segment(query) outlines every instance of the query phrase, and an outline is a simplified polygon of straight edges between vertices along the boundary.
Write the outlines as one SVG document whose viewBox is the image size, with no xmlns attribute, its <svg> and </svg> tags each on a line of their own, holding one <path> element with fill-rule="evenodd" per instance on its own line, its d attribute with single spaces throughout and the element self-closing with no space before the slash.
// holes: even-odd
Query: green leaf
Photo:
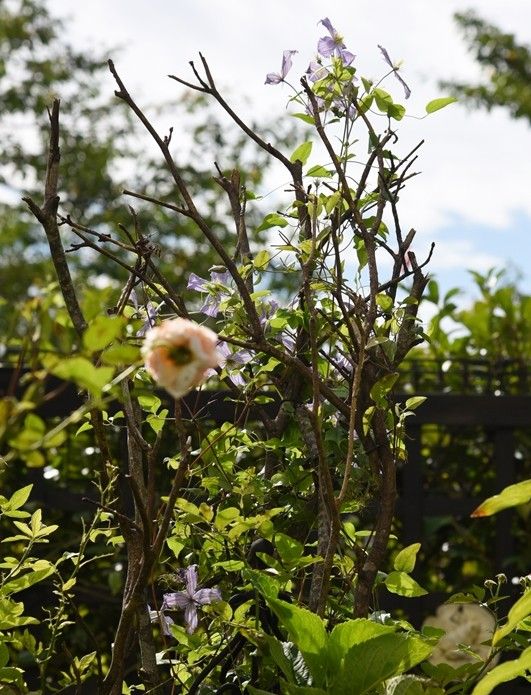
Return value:
<svg viewBox="0 0 531 695">
<path fill-rule="evenodd" d="M 457 101 L 457 97 L 440 97 L 442 98 L 437 98 L 431 101 L 425 107 L 427 115 L 433 113 L 443 108 L 448 105 Z"/>
<path fill-rule="evenodd" d="M 239 518 L 240 514 L 239 510 L 235 507 L 228 507 L 223 509 L 218 510 L 214 523 L 215 528 L 221 531 L 229 524 L 235 520 Z"/>
<path fill-rule="evenodd" d="M 32 489 L 33 485 L 31 484 L 16 490 L 8 501 L 2 506 L 2 512 L 8 517 L 20 515 L 17 511 L 20 507 L 24 505 L 28 499 Z"/>
<path fill-rule="evenodd" d="M 262 231 L 274 227 L 285 227 L 288 223 L 285 218 L 281 215 L 277 213 L 270 213 L 264 217 L 262 223 L 258 226 L 256 231 Z"/>
<path fill-rule="evenodd" d="M 7 598 L 0 598 L 0 630 L 8 630 L 15 627 L 20 627 L 31 624 L 37 624 L 40 622 L 36 619 L 31 617 L 23 617 L 24 606 L 22 602 L 15 602 Z"/>
<path fill-rule="evenodd" d="M 528 589 L 521 598 L 516 601 L 509 611 L 507 621 L 504 625 L 497 629 L 493 636 L 493 645 L 495 645 L 498 641 L 511 632 L 517 627 L 518 623 L 528 617 L 531 613 L 531 589 Z"/>
<path fill-rule="evenodd" d="M 504 509 L 528 503 L 531 499 L 531 480 L 525 480 L 525 481 L 508 486 L 502 492 L 487 499 L 474 510 L 471 515 L 473 517 L 483 517 L 492 515 Z"/>
<path fill-rule="evenodd" d="M 140 360 L 140 351 L 138 347 L 125 343 L 118 343 L 112 345 L 102 353 L 101 358 L 102 362 L 109 365 L 129 365 L 134 364 Z"/>
<path fill-rule="evenodd" d="M 322 619 L 308 610 L 296 606 L 278 599 L 268 598 L 268 603 L 279 619 L 283 627 L 287 629 L 291 639 L 300 650 L 317 686 L 323 685 L 325 676 L 327 661 L 327 634 Z"/>
<path fill-rule="evenodd" d="M 315 177 L 325 178 L 329 178 L 334 174 L 330 170 L 325 167 L 321 165 L 315 165 L 306 172 L 306 176 Z"/>
<path fill-rule="evenodd" d="M 216 568 L 221 568 L 228 572 L 232 572 L 241 571 L 245 567 L 245 563 L 240 560 L 229 560 L 225 561 L 215 562 L 212 566 Z"/>
<path fill-rule="evenodd" d="M 394 676 L 399 675 L 427 658 L 432 651 L 432 647 L 420 638 L 400 633 L 384 634 L 360 643 L 351 648 L 347 654 L 336 679 L 333 683 L 330 692 L 339 693 L 343 695 L 367 695 L 371 694 L 388 679 Z"/>
<path fill-rule="evenodd" d="M 431 679 L 423 678 L 410 674 L 396 677 L 386 682 L 385 695 L 444 695 L 444 690 L 438 686 L 432 684 Z"/>
<path fill-rule="evenodd" d="M 329 637 L 329 645 L 330 665 L 332 669 L 339 669 L 346 654 L 353 646 L 374 638 L 382 634 L 388 634 L 396 631 L 395 627 L 381 624 L 365 618 L 349 620 L 339 624 L 334 627 Z"/>
<path fill-rule="evenodd" d="M 395 558 L 393 564 L 395 571 L 408 573 L 412 572 L 415 566 L 416 556 L 421 546 L 421 543 L 415 543 L 406 547 L 399 552 Z"/>
<path fill-rule="evenodd" d="M 30 571 L 7 582 L 0 588 L 0 596 L 8 596 L 26 589 L 31 586 L 45 579 L 55 572 L 55 567 L 46 561 L 42 561 L 42 563 L 47 566 L 40 568 L 34 568 Z"/>
<path fill-rule="evenodd" d="M 406 408 L 409 410 L 414 410 L 426 401 L 427 398 L 424 396 L 419 396 L 415 397 L 412 397 L 407 399 L 405 403 Z"/>
<path fill-rule="evenodd" d="M 85 348 L 90 352 L 96 352 L 101 350 L 108 346 L 114 339 L 121 335 L 126 319 L 121 316 L 111 316 L 99 315 L 90 323 L 83 336 L 83 343 Z"/>
<path fill-rule="evenodd" d="M 393 302 L 392 298 L 388 295 L 384 293 L 380 293 L 376 295 L 375 299 L 378 306 L 385 311 L 389 310 L 393 306 Z"/>
<path fill-rule="evenodd" d="M 64 360 L 58 364 L 51 370 L 54 375 L 66 380 L 75 382 L 82 388 L 87 390 L 96 397 L 100 397 L 103 387 L 111 381 L 114 374 L 114 368 L 108 366 L 104 367 L 96 367 L 87 359 L 83 357 L 73 357 Z"/>
<path fill-rule="evenodd" d="M 313 125 L 315 124 L 315 121 L 313 117 L 308 114 L 302 113 L 293 113 L 292 116 L 301 120 L 308 124 Z"/>
<path fill-rule="evenodd" d="M 472 695 L 488 695 L 492 692 L 494 688 L 502 683 L 510 681 L 525 674 L 527 670 L 531 669 L 531 646 L 522 652 L 519 657 L 515 660 L 505 662 L 496 666 L 481 679 L 472 692 Z"/>
<path fill-rule="evenodd" d="M 398 372 L 394 372 L 383 377 L 374 384 L 370 392 L 370 396 L 377 405 L 377 406 L 385 408 L 387 404 L 386 397 L 393 387 L 399 376 Z"/>
<path fill-rule="evenodd" d="M 311 141 L 306 141 L 295 149 L 291 155 L 289 160 L 292 162 L 300 161 L 302 165 L 306 164 L 310 156 L 312 150 L 313 144 Z"/>
<path fill-rule="evenodd" d="M 380 88 L 375 88 L 372 93 L 376 102 L 377 108 L 385 113 L 387 113 L 388 108 L 393 104 L 393 100 L 390 94 Z"/>
<path fill-rule="evenodd" d="M 305 547 L 297 540 L 283 533 L 277 533 L 275 536 L 275 545 L 282 561 L 288 563 L 296 562 L 302 555 Z"/>
<path fill-rule="evenodd" d="M 393 571 L 386 576 L 384 583 L 390 592 L 403 596 L 412 597 L 421 596 L 427 594 L 427 591 L 420 586 L 415 580 L 406 573 L 401 571 Z"/>
<path fill-rule="evenodd" d="M 253 262 L 253 266 L 258 269 L 265 268 L 270 260 L 270 252 L 265 249 L 263 249 L 258 252 L 254 258 Z"/>
</svg>

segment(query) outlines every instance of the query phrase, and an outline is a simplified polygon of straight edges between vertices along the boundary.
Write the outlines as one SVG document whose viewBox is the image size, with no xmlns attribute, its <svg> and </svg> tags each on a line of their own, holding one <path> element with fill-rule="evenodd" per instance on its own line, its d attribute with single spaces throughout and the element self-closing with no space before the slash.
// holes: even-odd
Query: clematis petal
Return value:
<svg viewBox="0 0 531 695">
<path fill-rule="evenodd" d="M 282 79 L 284 79 L 292 66 L 292 56 L 298 51 L 294 50 L 285 50 L 283 53 L 283 57 L 282 61 L 281 72 Z"/>
<path fill-rule="evenodd" d="M 204 588 L 196 591 L 193 598 L 196 604 L 202 605 L 206 605 L 210 604 L 214 601 L 218 601 L 222 598 L 219 588 Z"/>
<path fill-rule="evenodd" d="M 345 66 L 350 65 L 354 60 L 356 56 L 352 53 L 349 51 L 343 48 L 339 48 L 338 50 L 340 59 Z"/>
<path fill-rule="evenodd" d="M 332 37 L 334 37 L 337 35 L 337 31 L 335 29 L 332 25 L 330 20 L 327 16 L 318 22 L 321 24 L 329 31 Z"/>
<path fill-rule="evenodd" d="M 385 62 L 394 70 L 395 68 L 387 51 L 383 46 L 379 45 L 378 46 L 378 47 L 382 54 Z"/>
<path fill-rule="evenodd" d="M 395 70 L 395 75 L 396 79 L 400 82 L 404 89 L 405 97 L 405 99 L 408 99 L 411 93 L 411 90 L 407 84 L 399 74 L 397 70 Z"/>
<path fill-rule="evenodd" d="M 318 42 L 317 50 L 320 55 L 324 57 L 329 57 L 333 55 L 335 51 L 336 47 L 336 43 L 333 38 L 329 37 L 321 37 Z"/>
<path fill-rule="evenodd" d="M 205 291 L 208 281 L 198 276 L 194 273 L 191 273 L 188 280 L 187 289 L 190 289 L 198 291 Z"/>
<path fill-rule="evenodd" d="M 205 315 L 210 317 L 215 318 L 219 312 L 220 303 L 221 302 L 214 297 L 208 296 L 201 307 L 199 311 Z"/>
<path fill-rule="evenodd" d="M 163 594 L 163 600 L 162 609 L 173 609 L 178 608 L 184 610 L 190 604 L 191 600 L 187 593 L 183 592 L 174 592 L 170 593 Z"/>
<path fill-rule="evenodd" d="M 190 634 L 194 633 L 197 628 L 198 624 L 198 612 L 195 603 L 191 602 L 185 609 L 184 618 L 187 628 L 187 632 Z"/>
<path fill-rule="evenodd" d="M 382 45 L 377 45 L 382 54 L 385 62 L 391 67 L 397 80 L 399 81 L 403 88 L 405 94 L 405 98 L 408 99 L 411 93 L 411 90 L 407 84 L 403 79 L 398 72 L 399 68 L 394 65 L 386 49 Z"/>
<path fill-rule="evenodd" d="M 186 568 L 185 572 L 186 592 L 188 593 L 189 597 L 193 597 L 196 591 L 198 578 L 197 575 L 197 565 L 193 564 Z"/>
<path fill-rule="evenodd" d="M 268 73 L 266 76 L 265 84 L 278 84 L 283 81 L 283 79 L 280 74 L 276 73 Z"/>
</svg>

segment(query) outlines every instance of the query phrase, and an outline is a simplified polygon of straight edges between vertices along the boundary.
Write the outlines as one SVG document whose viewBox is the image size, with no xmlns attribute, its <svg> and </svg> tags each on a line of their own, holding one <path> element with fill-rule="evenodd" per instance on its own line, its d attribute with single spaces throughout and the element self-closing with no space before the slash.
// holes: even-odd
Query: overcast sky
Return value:
<svg viewBox="0 0 531 695">
<path fill-rule="evenodd" d="M 177 96 L 179 87 L 165 76 L 171 73 L 190 79 L 188 62 L 201 51 L 208 59 L 218 83 L 234 94 L 250 98 L 241 108 L 250 117 L 282 115 L 289 92 L 285 86 L 264 86 L 265 73 L 279 70 L 283 49 L 298 49 L 293 74 L 302 74 L 315 51 L 317 39 L 326 33 L 318 21 L 327 15 L 345 38 L 348 48 L 355 53 L 359 74 L 378 78 L 386 71 L 376 44 L 384 44 L 394 61 L 403 61 L 402 72 L 412 89 L 407 113 L 422 115 L 427 101 L 443 95 L 436 82 L 445 79 L 472 80 L 480 75 L 452 18 L 452 13 L 470 8 L 507 31 L 515 32 L 521 42 L 531 43 L 531 2 L 527 0 L 399 0 L 329 0 L 325 3 L 314 0 L 117 0 L 92 0 L 82 3 L 65 0 L 47 0 L 52 13 L 71 17 L 71 36 L 80 48 L 121 46 L 114 56 L 120 73 L 132 91 L 146 104 Z M 488 113 L 468 111 L 464 106 L 453 105 L 423 121 L 409 119 L 401 122 L 398 130 L 406 143 L 425 139 L 418 168 L 423 174 L 413 180 L 401 203 L 403 227 L 414 227 L 419 231 L 418 254 L 433 240 L 437 244 L 432 267 L 444 287 L 468 284 L 466 268 L 483 271 L 493 265 L 507 265 L 523 274 L 522 287 L 531 292 L 530 268 L 531 234 L 531 130 L 525 123 L 512 121 L 500 108 Z M 386 86 L 399 101 L 400 89 L 390 82 Z M 115 87 L 109 78 L 108 91 Z"/>
</svg>

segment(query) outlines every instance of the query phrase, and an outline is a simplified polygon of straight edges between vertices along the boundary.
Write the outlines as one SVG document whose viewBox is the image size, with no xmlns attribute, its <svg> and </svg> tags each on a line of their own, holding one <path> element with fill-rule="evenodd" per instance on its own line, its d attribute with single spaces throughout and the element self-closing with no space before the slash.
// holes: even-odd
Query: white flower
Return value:
<svg viewBox="0 0 531 695">
<path fill-rule="evenodd" d="M 443 604 L 437 610 L 435 616 L 430 616 L 424 621 L 423 626 L 428 626 L 444 630 L 446 634 L 440 639 L 429 659 L 433 664 L 446 663 L 456 668 L 464 664 L 477 662 L 474 656 L 459 648 L 460 643 L 465 645 L 483 661 L 487 659 L 491 650 L 490 643 L 496 624 L 493 614 L 486 608 L 478 604 Z M 493 659 L 489 664 L 489 669 L 496 663 L 497 659 Z"/>
<path fill-rule="evenodd" d="M 223 358 L 217 349 L 217 336 L 213 331 L 186 319 L 177 318 L 164 321 L 158 326 L 149 330 L 146 335 L 142 350 L 146 369 L 155 381 L 175 398 L 179 398 L 203 382 L 209 369 L 218 367 Z"/>
</svg>

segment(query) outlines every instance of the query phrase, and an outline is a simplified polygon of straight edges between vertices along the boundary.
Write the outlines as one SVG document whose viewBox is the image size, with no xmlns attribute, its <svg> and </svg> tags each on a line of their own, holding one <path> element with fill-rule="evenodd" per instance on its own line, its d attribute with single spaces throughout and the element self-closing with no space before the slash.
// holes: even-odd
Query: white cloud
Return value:
<svg viewBox="0 0 531 695">
<path fill-rule="evenodd" d="M 521 41 L 531 42 L 531 3 L 527 0 L 482 0 L 434 2 L 423 0 L 359 0 L 355 2 L 304 0 L 289 2 L 283 0 L 231 2 L 224 0 L 195 0 L 191 2 L 128 0 L 98 0 L 74 4 L 69 0 L 48 0 L 51 11 L 74 15 L 72 38 L 80 48 L 91 48 L 95 36 L 105 45 L 121 45 L 126 48 L 117 63 L 126 82 L 148 102 L 176 97 L 180 90 L 165 76 L 171 72 L 190 79 L 189 59 L 196 59 L 199 49 L 205 53 L 220 86 L 227 86 L 233 95 L 249 95 L 252 104 L 242 106 L 244 115 L 271 118 L 284 112 L 287 89 L 263 85 L 265 73 L 278 70 L 283 49 L 298 48 L 293 74 L 303 72 L 319 38 L 326 30 L 317 24 L 325 12 L 345 36 L 348 47 L 356 53 L 360 73 L 378 77 L 385 69 L 376 45 L 385 45 L 394 60 L 404 59 L 403 72 L 414 91 L 407 109 L 421 116 L 428 101 L 441 94 L 436 81 L 444 79 L 474 80 L 480 73 L 452 19 L 452 13 L 470 7 L 505 30 L 516 32 Z M 516 209 L 531 218 L 529 130 L 526 124 L 513 121 L 503 112 L 471 112 L 455 104 L 425 120 L 404 120 L 399 126 L 405 147 L 425 138 L 426 142 L 417 165 L 422 175 L 412 180 L 401 201 L 403 227 L 415 226 L 425 239 L 436 236 L 437 230 L 460 219 L 466 223 L 502 228 L 510 226 Z M 478 252 L 467 240 L 450 243 L 443 239 L 434 258 L 434 267 L 449 268 L 466 263 L 482 268 L 500 260 L 488 250 Z M 521 266 L 525 249 L 507 250 Z M 115 88 L 109 76 L 108 93 Z M 395 85 L 390 82 L 389 87 L 395 94 Z"/>
</svg>

